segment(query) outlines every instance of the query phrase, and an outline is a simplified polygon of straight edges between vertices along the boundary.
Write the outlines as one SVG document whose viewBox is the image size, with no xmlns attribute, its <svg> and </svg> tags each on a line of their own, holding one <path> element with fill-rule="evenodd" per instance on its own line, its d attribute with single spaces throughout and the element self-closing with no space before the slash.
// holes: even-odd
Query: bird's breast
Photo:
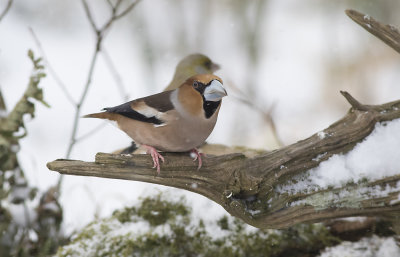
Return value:
<svg viewBox="0 0 400 257">
<path fill-rule="evenodd" d="M 204 143 L 213 130 L 216 123 L 217 115 L 209 119 L 196 117 L 188 118 L 175 113 L 174 115 L 170 115 L 169 119 L 163 126 L 146 123 L 129 119 L 121 118 L 124 119 L 118 122 L 119 127 L 133 139 L 136 143 L 150 145 L 161 151 L 174 152 L 185 152 L 197 147 Z"/>
</svg>

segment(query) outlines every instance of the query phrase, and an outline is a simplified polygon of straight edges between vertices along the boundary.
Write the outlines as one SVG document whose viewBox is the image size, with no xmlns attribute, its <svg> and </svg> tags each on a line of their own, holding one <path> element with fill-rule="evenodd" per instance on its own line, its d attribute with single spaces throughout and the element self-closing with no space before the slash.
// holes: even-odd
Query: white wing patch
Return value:
<svg viewBox="0 0 400 257">
<path fill-rule="evenodd" d="M 149 106 L 143 101 L 142 101 L 135 103 L 135 104 L 132 108 L 137 112 L 149 118 L 154 117 L 162 121 L 166 120 L 163 118 L 165 115 L 165 113 L 161 112 L 156 109 Z M 153 124 L 154 127 L 162 127 L 168 124 L 165 122 L 161 123 L 163 124 Z"/>
</svg>

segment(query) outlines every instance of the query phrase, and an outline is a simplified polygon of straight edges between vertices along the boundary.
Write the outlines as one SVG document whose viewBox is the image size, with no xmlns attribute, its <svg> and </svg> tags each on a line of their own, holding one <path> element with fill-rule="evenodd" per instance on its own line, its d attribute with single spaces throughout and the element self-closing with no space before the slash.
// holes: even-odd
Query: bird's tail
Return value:
<svg viewBox="0 0 400 257">
<path fill-rule="evenodd" d="M 106 119 L 115 121 L 116 119 L 115 115 L 114 113 L 104 112 L 99 112 L 101 113 L 96 113 L 84 115 L 82 118 L 95 118 Z"/>
</svg>

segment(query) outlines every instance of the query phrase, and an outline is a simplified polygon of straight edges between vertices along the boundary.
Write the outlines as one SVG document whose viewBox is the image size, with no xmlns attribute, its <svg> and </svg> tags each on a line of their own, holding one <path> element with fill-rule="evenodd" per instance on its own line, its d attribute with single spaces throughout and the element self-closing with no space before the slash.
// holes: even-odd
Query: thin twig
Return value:
<svg viewBox="0 0 400 257">
<path fill-rule="evenodd" d="M 367 105 L 364 105 L 362 104 L 347 92 L 345 91 L 340 91 L 340 92 L 346 99 L 349 102 L 353 109 L 361 111 L 367 111 L 371 109 L 371 107 Z"/>
<path fill-rule="evenodd" d="M 114 7 L 113 2 L 112 4 L 111 0 L 106 0 L 112 10 Z"/>
<path fill-rule="evenodd" d="M 76 105 L 76 101 L 74 100 L 72 96 L 69 92 L 66 85 L 61 79 L 60 77 L 50 63 L 44 50 L 41 43 L 36 34 L 30 26 L 29 30 L 35 42 L 46 65 L 49 72 L 56 82 L 57 85 L 59 86 L 70 103 L 75 106 Z"/>
<path fill-rule="evenodd" d="M 123 101 L 127 101 L 129 99 L 129 95 L 126 91 L 126 88 L 122 80 L 122 78 L 115 66 L 113 61 L 112 61 L 111 57 L 106 49 L 103 46 L 102 52 L 105 62 L 108 67 L 111 74 L 114 79 L 118 89 L 121 97 Z"/>
<path fill-rule="evenodd" d="M 77 138 L 76 138 L 75 142 L 78 143 L 79 143 L 84 140 L 95 134 L 105 127 L 107 124 L 106 120 L 90 130 L 86 133 Z"/>
<path fill-rule="evenodd" d="M 118 0 L 116 4 L 112 9 L 112 14 L 109 19 L 101 29 L 98 28 L 95 23 L 91 12 L 88 4 L 86 0 L 82 0 L 83 6 L 88 20 L 96 36 L 96 40 L 95 49 L 93 54 L 91 60 L 87 77 L 84 89 L 78 103 L 76 105 L 74 118 L 72 131 L 69 143 L 66 154 L 66 158 L 70 158 L 73 148 L 77 142 L 77 133 L 79 125 L 79 119 L 81 115 L 81 108 L 87 96 L 92 80 L 95 67 L 97 61 L 98 55 L 102 49 L 102 44 L 105 34 L 110 28 L 114 21 L 115 21 L 123 16 L 115 17 L 122 0 Z M 138 0 L 126 8 L 122 13 L 127 14 L 126 10 L 130 10 L 140 1 Z M 57 185 L 57 189 L 59 190 L 62 184 L 63 176 L 60 176 Z"/>
<path fill-rule="evenodd" d="M 72 151 L 72 149 L 76 142 L 76 136 L 79 123 L 79 119 L 81 115 L 81 107 L 85 100 L 90 86 L 96 62 L 100 48 L 96 46 L 95 52 L 94 52 L 92 57 L 88 74 L 86 83 L 84 87 L 84 90 L 78 103 L 76 106 L 76 108 L 73 125 L 73 130 L 71 135 L 70 142 L 68 149 L 67 148 L 66 158 L 69 158 Z"/>
<path fill-rule="evenodd" d="M 124 16 L 132 10 L 141 0 L 138 0 L 132 3 L 123 11 L 115 17 L 116 20 L 119 19 Z"/>
<path fill-rule="evenodd" d="M 88 19 L 91 26 L 93 30 L 97 33 L 98 33 L 98 31 L 97 27 L 95 23 L 92 15 L 88 5 L 86 1 L 87 0 L 82 0 L 82 2 L 87 18 Z"/>
<path fill-rule="evenodd" d="M 3 19 L 10 9 L 12 5 L 13 1 L 14 0 L 8 0 L 7 4 L 5 8 L 1 14 L 0 15 L 0 21 Z"/>
<path fill-rule="evenodd" d="M 141 0 L 136 0 L 136 1 L 132 3 L 127 7 L 119 14 L 117 14 L 118 10 L 118 8 L 122 2 L 123 1 L 119 0 L 116 4 L 114 9 L 112 9 L 112 16 L 108 22 L 106 22 L 100 30 L 103 33 L 105 33 L 113 23 L 115 21 L 123 17 L 129 13 L 140 1 Z"/>
<path fill-rule="evenodd" d="M 271 131 L 279 147 L 285 146 L 284 145 L 280 138 L 276 127 L 275 122 L 271 114 L 272 108 L 271 106 L 268 111 L 266 111 L 255 103 L 256 102 L 252 101 L 247 97 L 245 97 L 245 93 L 237 87 L 231 82 L 228 83 L 228 84 L 230 88 L 237 92 L 238 94 L 242 96 L 243 97 L 235 96 L 234 95 L 234 99 L 246 105 L 260 113 L 265 121 L 270 125 Z"/>
</svg>

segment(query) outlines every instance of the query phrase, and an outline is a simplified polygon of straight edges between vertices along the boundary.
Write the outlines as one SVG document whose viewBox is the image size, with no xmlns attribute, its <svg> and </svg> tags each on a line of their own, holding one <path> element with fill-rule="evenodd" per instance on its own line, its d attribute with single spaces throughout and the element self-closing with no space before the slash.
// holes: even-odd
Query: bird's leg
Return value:
<svg viewBox="0 0 400 257">
<path fill-rule="evenodd" d="M 198 170 L 201 168 L 202 164 L 202 156 L 207 156 L 203 153 L 201 153 L 195 148 L 190 151 L 191 156 L 192 155 L 194 155 L 194 159 L 193 161 L 199 160 L 198 161 L 198 167 L 197 171 Z"/>
<path fill-rule="evenodd" d="M 164 161 L 164 157 L 159 153 L 158 152 L 154 147 L 147 145 L 141 145 L 147 149 L 147 153 L 151 155 L 154 164 L 153 168 L 157 168 L 157 173 L 160 174 L 160 164 L 159 159 L 161 159 L 163 163 Z"/>
</svg>

